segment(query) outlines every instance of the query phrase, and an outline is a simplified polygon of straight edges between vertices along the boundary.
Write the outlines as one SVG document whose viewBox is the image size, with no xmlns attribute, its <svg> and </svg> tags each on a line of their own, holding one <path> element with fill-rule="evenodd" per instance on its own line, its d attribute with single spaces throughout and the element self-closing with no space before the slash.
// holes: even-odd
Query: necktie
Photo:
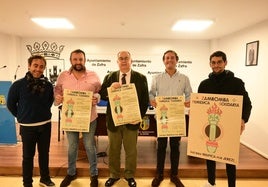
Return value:
<svg viewBox="0 0 268 187">
<path fill-rule="evenodd" d="M 126 74 L 124 74 L 126 73 L 122 74 L 122 76 L 121 80 L 122 84 L 126 84 Z"/>
</svg>

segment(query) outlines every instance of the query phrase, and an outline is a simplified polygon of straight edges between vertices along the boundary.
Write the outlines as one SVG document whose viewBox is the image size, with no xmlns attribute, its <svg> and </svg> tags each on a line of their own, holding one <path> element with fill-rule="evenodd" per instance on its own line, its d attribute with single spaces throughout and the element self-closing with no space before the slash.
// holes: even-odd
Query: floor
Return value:
<svg viewBox="0 0 268 187">
<path fill-rule="evenodd" d="M 268 179 L 238 179 L 237 182 L 237 187 L 267 187 L 268 185 Z M 21 177 L 16 177 L 0 176 L 0 182 L 1 186 L 10 187 L 22 187 Z M 185 186 L 186 187 L 201 187 L 206 183 L 206 179 L 194 178 L 182 178 L 181 180 Z M 70 186 L 68 187 L 85 187 L 89 186 L 90 181 L 89 178 L 85 177 L 79 177 L 79 178 L 72 182 Z M 151 178 L 145 177 L 147 178 L 138 178 L 136 179 L 137 185 L 139 187 L 150 187 L 152 178 Z M 127 183 L 123 178 L 116 183 L 113 187 L 128 187 Z M 172 184 L 169 180 L 170 179 L 163 179 L 165 180 L 161 183 L 160 187 L 173 187 L 176 186 Z M 217 187 L 227 187 L 227 181 L 224 179 L 217 179 Z M 59 187 L 63 177 L 56 177 L 52 179 L 53 181 L 56 185 L 56 187 Z M 104 178 L 100 178 L 99 181 L 99 187 L 104 187 L 105 181 L 108 179 Z M 35 176 L 34 180 L 33 187 L 39 187 L 39 178 Z"/>
<path fill-rule="evenodd" d="M 240 149 L 240 161 L 237 167 L 237 187 L 268 187 L 268 160 L 241 144 Z M 21 142 L 19 142 L 15 145 L 0 145 L 0 185 L 7 187 L 18 187 L 22 186 L 21 169 Z M 139 136 L 138 141 L 138 154 L 136 180 L 139 187 L 150 187 L 155 172 L 156 154 L 156 148 L 157 142 L 155 137 L 149 137 Z M 205 162 L 203 159 L 187 156 L 186 152 L 187 148 L 187 138 L 182 138 L 180 149 L 181 151 L 179 170 L 179 176 L 186 187 L 201 187 L 206 181 L 206 171 Z M 68 142 L 65 134 L 60 134 L 60 141 L 58 141 L 57 130 L 57 123 L 53 124 L 50 157 L 50 167 L 51 177 L 58 187 L 66 174 L 67 166 L 67 150 Z M 77 167 L 78 179 L 73 182 L 69 187 L 80 187 L 89 186 L 88 167 L 88 162 L 82 145 L 81 145 L 77 162 Z M 108 155 L 103 157 L 98 157 L 99 179 L 99 186 L 102 187 L 109 176 L 108 164 Z M 218 187 L 227 187 L 227 184 L 225 170 L 225 164 L 221 163 L 217 163 L 217 178 L 216 182 Z M 108 140 L 107 136 L 96 137 L 97 145 L 97 152 L 107 152 L 108 146 Z M 170 187 L 175 186 L 168 180 L 168 175 L 170 166 L 169 157 L 169 148 L 167 152 L 165 168 L 165 180 L 161 183 L 160 187 Z M 35 158 L 34 179 L 34 186 L 37 187 L 39 179 L 39 171 L 37 159 L 37 153 Z M 128 186 L 126 181 L 122 179 L 113 186 L 116 187 L 123 187 Z M 123 171 L 124 165 L 124 152 L 122 148 L 121 161 Z M 18 141 L 20 138 L 18 135 Z"/>
</svg>

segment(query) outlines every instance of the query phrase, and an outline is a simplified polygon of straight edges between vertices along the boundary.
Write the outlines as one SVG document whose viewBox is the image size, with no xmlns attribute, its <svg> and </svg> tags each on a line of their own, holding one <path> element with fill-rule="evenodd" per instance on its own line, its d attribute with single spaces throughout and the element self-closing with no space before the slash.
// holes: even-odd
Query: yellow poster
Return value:
<svg viewBox="0 0 268 187">
<path fill-rule="evenodd" d="M 237 165 L 239 160 L 240 136 L 241 123 L 242 115 L 242 106 L 243 96 L 233 95 L 191 93 L 190 113 L 189 130 L 188 138 L 187 155 L 193 156 L 210 160 Z"/>
<path fill-rule="evenodd" d="M 85 132 L 89 132 L 90 116 L 91 116 L 92 100 L 93 92 L 91 91 L 84 91 L 72 90 L 64 89 L 63 101 L 61 117 L 61 126 L 62 130 L 67 131 Z"/>
<path fill-rule="evenodd" d="M 156 110 L 157 131 L 157 137 L 166 137 L 185 136 L 186 134 L 186 130 L 184 102 L 184 96 L 157 96 L 156 99 L 157 106 L 155 110 Z"/>
<path fill-rule="evenodd" d="M 135 84 L 131 83 L 132 84 L 125 84 L 120 87 L 121 88 L 115 89 L 111 87 L 107 88 L 109 100 L 111 108 L 111 111 L 113 119 L 115 126 L 123 125 L 128 123 L 137 122 L 137 123 L 142 121 L 140 111 L 136 89 Z"/>
</svg>

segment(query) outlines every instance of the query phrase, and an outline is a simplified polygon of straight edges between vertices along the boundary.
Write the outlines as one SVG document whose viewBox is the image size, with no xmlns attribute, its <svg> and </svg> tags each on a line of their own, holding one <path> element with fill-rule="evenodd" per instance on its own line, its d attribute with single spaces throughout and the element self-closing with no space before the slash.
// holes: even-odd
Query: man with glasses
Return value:
<svg viewBox="0 0 268 187">
<path fill-rule="evenodd" d="M 209 78 L 202 81 L 198 88 L 198 93 L 209 93 L 218 94 L 239 95 L 243 95 L 243 104 L 241 120 L 241 135 L 245 128 L 245 124 L 248 120 L 250 115 L 252 106 L 250 99 L 246 90 L 244 86 L 244 82 L 240 79 L 234 76 L 234 73 L 228 70 L 225 70 L 225 66 L 227 65 L 227 58 L 225 53 L 221 51 L 217 51 L 210 55 L 210 66 L 213 71 L 209 74 Z M 203 187 L 212 187 L 216 186 L 215 182 L 216 162 L 211 160 L 206 160 L 207 167 L 208 181 Z M 228 181 L 228 187 L 235 187 L 236 183 L 236 166 L 231 164 L 226 164 L 226 169 Z"/>
<path fill-rule="evenodd" d="M 108 130 L 109 146 L 109 162 L 110 178 L 106 181 L 105 186 L 108 187 L 112 186 L 114 183 L 120 179 L 120 159 L 122 143 L 124 147 L 125 153 L 125 162 L 124 177 L 127 181 L 130 187 L 136 187 L 136 182 L 134 178 L 137 162 L 137 142 L 138 130 L 140 126 L 140 122 L 134 121 L 133 123 L 117 126 L 116 127 L 112 118 L 110 103 L 108 101 L 106 121 Z M 127 51 L 120 51 L 117 55 L 117 63 L 120 70 L 112 72 L 105 77 L 102 86 L 100 93 L 102 100 L 108 100 L 107 87 L 119 88 L 123 84 L 134 83 L 136 88 L 140 110 L 141 118 L 145 115 L 149 103 L 148 92 L 147 80 L 145 76 L 135 71 L 131 70 L 131 64 L 132 62 L 130 53 Z"/>
</svg>

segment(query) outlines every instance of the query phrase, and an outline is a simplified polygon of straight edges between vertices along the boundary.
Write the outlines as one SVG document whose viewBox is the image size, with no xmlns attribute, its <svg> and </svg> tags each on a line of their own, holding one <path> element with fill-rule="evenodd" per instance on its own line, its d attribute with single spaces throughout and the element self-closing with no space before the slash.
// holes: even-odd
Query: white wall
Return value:
<svg viewBox="0 0 268 187">
<path fill-rule="evenodd" d="M 265 62 L 268 60 L 268 38 L 266 37 L 268 32 L 268 21 L 266 21 L 244 30 L 221 38 L 210 41 L 188 40 L 157 40 L 135 39 L 87 39 L 82 38 L 78 39 L 70 38 L 22 38 L 0 34 L 0 66 L 7 65 L 8 68 L 0 70 L 0 80 L 13 80 L 17 65 L 21 66 L 17 74 L 18 78 L 23 77 L 27 69 L 27 59 L 30 55 L 29 51 L 26 49 L 26 45 L 32 45 L 36 42 L 41 42 L 45 41 L 52 42 L 65 46 L 60 58 L 65 60 L 65 69 L 69 68 L 69 55 L 71 51 L 78 48 L 82 49 L 88 54 L 110 55 L 114 54 L 116 60 L 116 55 L 119 50 L 129 50 L 135 56 L 140 56 L 144 55 L 151 56 L 159 56 L 159 62 L 155 64 L 155 69 L 163 70 L 162 60 L 161 57 L 165 50 L 172 49 L 178 52 L 181 60 L 189 60 L 194 62 L 186 68 L 178 69 L 189 76 L 194 91 L 195 93 L 201 80 L 205 79 L 210 71 L 208 60 L 210 53 L 216 50 L 222 50 L 226 52 L 228 59 L 228 64 L 227 68 L 233 71 L 235 75 L 243 79 L 247 90 L 252 101 L 253 107 L 251 117 L 241 138 L 242 143 L 243 143 L 257 152 L 268 158 L 268 148 L 267 144 L 268 130 L 266 127 L 267 119 L 267 115 L 264 108 L 268 102 L 266 96 L 268 91 L 267 86 L 267 77 L 266 72 L 268 68 L 268 63 Z M 260 41 L 258 66 L 245 66 L 246 47 L 246 43 L 256 40 Z M 57 121 L 58 114 L 56 107 L 53 107 L 53 121 Z"/>
<path fill-rule="evenodd" d="M 193 79 L 193 88 L 199 84 L 200 79 L 198 79 L 201 74 L 201 77 L 207 74 L 208 67 L 203 67 L 201 62 L 207 61 L 208 56 L 209 52 L 209 41 L 205 40 L 157 40 L 135 39 L 71 39 L 65 38 L 61 39 L 41 38 L 23 38 L 21 43 L 22 59 L 27 59 L 30 54 L 25 46 L 31 44 L 29 45 L 33 45 L 35 41 L 42 43 L 43 41 L 47 41 L 50 43 L 55 42 L 60 45 L 65 45 L 64 49 L 61 55 L 61 59 L 65 59 L 65 69 L 68 69 L 70 67 L 69 56 L 71 51 L 78 48 L 83 50 L 86 52 L 87 56 L 94 55 L 112 56 L 115 62 L 118 51 L 123 50 L 127 50 L 131 53 L 133 58 L 138 57 L 146 56 L 159 57 L 158 61 L 154 68 L 160 70 L 164 70 L 164 67 L 162 63 L 162 56 L 165 51 L 169 49 L 176 50 L 181 60 L 189 60 L 194 62 L 186 68 L 180 69 L 178 70 L 188 75 Z M 118 64 L 114 63 L 115 68 L 117 69 L 117 65 Z M 198 71 L 204 69 L 206 74 L 203 74 L 204 71 Z M 195 79 L 195 75 L 197 75 L 197 79 Z M 104 77 L 101 74 L 100 77 Z"/>
<path fill-rule="evenodd" d="M 0 69 L 0 80 L 3 81 L 13 81 L 16 68 L 17 67 L 20 56 L 21 49 L 20 46 L 20 38 L 15 36 L 12 36 L 0 33 L 0 67 L 6 66 L 6 68 L 4 68 Z M 14 68 L 15 66 L 15 70 Z"/>
<path fill-rule="evenodd" d="M 247 90 L 251 99 L 253 106 L 251 116 L 248 123 L 246 125 L 246 129 L 241 138 L 241 142 L 267 158 L 268 158 L 268 147 L 267 143 L 268 139 L 268 130 L 267 125 L 268 117 L 266 109 L 268 102 L 268 97 L 267 99 L 268 91 L 268 76 L 267 72 L 268 68 L 268 39 L 267 35 L 268 31 L 268 20 L 254 26 L 228 36 L 212 41 L 213 45 L 213 50 L 217 49 L 217 46 L 222 50 L 226 52 L 228 56 L 228 64 L 226 68 L 232 70 L 235 74 L 237 76 L 243 79 Z M 247 43 L 258 40 L 259 40 L 259 51 L 258 66 L 245 66 L 246 50 L 246 43 Z"/>
<path fill-rule="evenodd" d="M 165 51 L 169 49 L 175 50 L 178 53 L 180 60 L 189 61 L 193 62 L 185 68 L 179 68 L 179 71 L 189 76 L 194 91 L 196 91 L 201 79 L 207 78 L 207 73 L 209 70 L 208 66 L 201 65 L 208 62 L 209 48 L 209 41 L 205 40 L 156 40 L 134 39 L 86 39 L 82 38 L 78 39 L 70 38 L 21 38 L 4 34 L 0 34 L 0 63 L 9 67 L 1 70 L 5 73 L 0 73 L 0 80 L 7 80 L 14 81 L 14 75 L 19 64 L 20 67 L 17 72 L 17 79 L 23 77 L 27 71 L 27 60 L 31 54 L 26 47 L 26 45 L 32 45 L 36 42 L 43 43 L 41 42 L 47 41 L 50 43 L 54 42 L 60 45 L 65 45 L 64 49 L 61 54 L 60 59 L 64 59 L 65 63 L 65 69 L 70 68 L 69 56 L 71 51 L 78 48 L 84 50 L 87 55 L 113 55 L 115 64 L 114 62 L 115 69 L 117 69 L 116 58 L 118 51 L 123 50 L 129 50 L 133 56 L 137 57 L 148 56 L 157 57 L 159 61 L 153 63 L 157 63 L 152 65 L 152 70 L 157 71 L 164 71 L 164 66 L 162 63 L 162 56 Z M 57 107 L 52 106 L 53 115 L 52 120 L 57 122 L 58 118 L 58 114 Z M 148 82 L 150 87 L 150 77 L 148 77 Z M 100 74 L 99 76 L 102 78 L 105 76 Z"/>
<path fill-rule="evenodd" d="M 55 42 L 59 45 L 63 45 L 65 46 L 60 58 L 65 60 L 65 69 L 68 69 L 70 67 L 69 56 L 71 51 L 78 48 L 83 50 L 90 56 L 91 54 L 97 55 L 108 56 L 112 55 L 114 59 L 114 63 L 115 69 L 117 69 L 116 58 L 117 53 L 121 50 L 129 50 L 133 57 L 150 56 L 155 57 L 159 57 L 158 62 L 155 61 L 151 68 L 155 71 L 157 70 L 162 71 L 164 70 L 164 66 L 162 62 L 162 56 L 165 51 L 169 49 L 175 50 L 178 54 L 181 60 L 189 60 L 193 62 L 186 68 L 179 69 L 179 71 L 188 75 L 191 81 L 192 86 L 194 91 L 196 91 L 201 79 L 204 79 L 207 75 L 209 68 L 207 64 L 208 60 L 209 50 L 209 41 L 199 40 L 156 40 L 134 39 L 82 39 L 64 38 L 60 39 L 48 38 L 23 38 L 21 41 L 21 62 L 20 64 L 21 68 L 18 73 L 18 77 L 23 77 L 27 69 L 27 59 L 31 53 L 27 50 L 26 45 L 32 45 L 36 42 L 42 43 L 43 41 L 47 41 L 50 43 Z M 52 107 L 53 115 L 52 121 L 58 121 L 58 112 L 56 107 Z M 101 69 L 98 69 L 97 72 L 102 79 L 105 75 L 101 75 Z M 150 84 L 150 77 L 146 77 L 148 78 L 148 84 Z M 206 66 L 201 65 L 206 62 Z"/>
</svg>

